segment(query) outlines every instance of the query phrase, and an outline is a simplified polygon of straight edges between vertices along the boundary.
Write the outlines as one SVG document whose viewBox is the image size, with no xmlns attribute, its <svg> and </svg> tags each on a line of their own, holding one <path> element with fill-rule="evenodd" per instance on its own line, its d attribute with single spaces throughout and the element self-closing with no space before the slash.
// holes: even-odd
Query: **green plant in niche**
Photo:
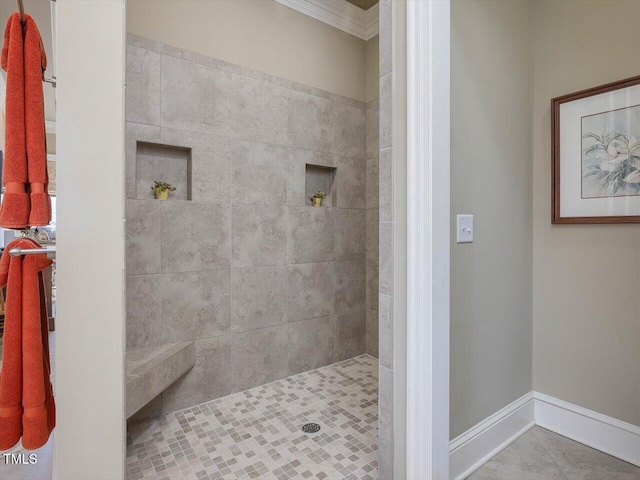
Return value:
<svg viewBox="0 0 640 480">
<path fill-rule="evenodd" d="M 313 195 L 310 198 L 314 207 L 320 207 L 322 204 L 323 199 L 327 197 L 327 194 L 324 192 L 319 190 Z"/>
<path fill-rule="evenodd" d="M 175 191 L 177 188 L 168 183 L 164 182 L 155 181 L 153 187 L 152 185 L 151 190 L 155 192 L 156 198 L 159 200 L 167 200 L 170 192 Z"/>
</svg>

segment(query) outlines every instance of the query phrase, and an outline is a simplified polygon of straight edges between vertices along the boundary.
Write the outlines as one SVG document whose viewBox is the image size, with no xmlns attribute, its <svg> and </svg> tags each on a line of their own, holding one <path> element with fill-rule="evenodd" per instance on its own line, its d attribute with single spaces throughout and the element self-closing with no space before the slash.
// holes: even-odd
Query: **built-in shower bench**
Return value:
<svg viewBox="0 0 640 480">
<path fill-rule="evenodd" d="M 159 346 L 130 350 L 126 352 L 126 371 L 127 375 L 126 396 L 126 406 L 127 418 L 129 418 L 188 371 L 195 365 L 195 342 L 179 342 Z"/>
</svg>

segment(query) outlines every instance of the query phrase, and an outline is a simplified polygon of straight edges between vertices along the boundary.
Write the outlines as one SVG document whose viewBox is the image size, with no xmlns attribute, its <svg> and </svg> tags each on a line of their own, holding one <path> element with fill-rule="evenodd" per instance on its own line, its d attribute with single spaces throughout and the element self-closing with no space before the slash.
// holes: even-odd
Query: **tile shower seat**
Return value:
<svg viewBox="0 0 640 480">
<path fill-rule="evenodd" d="M 195 342 L 179 342 L 158 346 L 131 350 L 126 352 L 126 369 L 127 375 L 126 398 L 126 406 L 127 418 L 130 417 L 193 367 L 195 363 Z"/>
</svg>

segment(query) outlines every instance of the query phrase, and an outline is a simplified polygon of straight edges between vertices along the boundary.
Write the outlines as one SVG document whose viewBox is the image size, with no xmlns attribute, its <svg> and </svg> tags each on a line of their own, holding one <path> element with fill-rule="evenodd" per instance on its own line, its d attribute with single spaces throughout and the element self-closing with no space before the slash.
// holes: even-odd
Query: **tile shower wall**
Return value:
<svg viewBox="0 0 640 480">
<path fill-rule="evenodd" d="M 131 349 L 187 340 L 195 340 L 196 366 L 148 406 L 145 415 L 176 410 L 365 353 L 377 351 L 377 331 L 367 335 L 367 326 L 378 322 L 372 287 L 377 271 L 375 246 L 364 238 L 377 214 L 375 183 L 367 182 L 377 161 L 376 147 L 366 148 L 375 135 L 373 106 L 141 38 L 129 35 L 127 53 L 127 229 L 127 348 Z M 137 142 L 191 149 L 191 201 L 174 198 L 164 202 L 140 197 L 136 182 Z M 305 164 L 336 167 L 336 207 L 309 208 L 305 190 Z"/>
<path fill-rule="evenodd" d="M 393 14 L 394 2 L 390 0 L 381 0 L 379 7 L 379 48 L 380 54 L 379 73 L 380 77 L 379 98 L 379 233 L 379 369 L 379 480 L 390 480 L 394 478 L 394 373 L 394 320 L 393 316 L 394 302 L 394 253 L 393 236 L 395 225 L 393 202 L 393 180 L 394 144 L 393 125 L 394 111 L 393 98 L 395 73 L 393 69 Z"/>
<path fill-rule="evenodd" d="M 379 250 L 378 246 L 379 234 L 379 143 L 378 139 L 379 125 L 379 100 L 375 99 L 366 104 L 366 165 L 367 170 L 366 187 L 366 314 L 367 321 L 366 330 L 366 353 L 378 358 L 378 335 L 379 331 L 378 318 L 379 284 L 378 262 Z"/>
</svg>

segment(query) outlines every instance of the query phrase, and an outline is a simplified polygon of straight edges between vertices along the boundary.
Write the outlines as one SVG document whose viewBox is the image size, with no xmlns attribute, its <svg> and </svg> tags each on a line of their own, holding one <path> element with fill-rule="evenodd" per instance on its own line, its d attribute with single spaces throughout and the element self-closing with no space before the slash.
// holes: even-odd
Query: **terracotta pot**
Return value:
<svg viewBox="0 0 640 480">
<path fill-rule="evenodd" d="M 314 208 L 315 207 L 321 207 L 323 199 L 321 198 L 313 198 L 312 200 Z"/>
<path fill-rule="evenodd" d="M 169 196 L 169 190 L 162 190 L 164 191 L 159 190 L 155 190 L 156 198 L 156 199 L 161 200 L 167 200 Z"/>
</svg>

